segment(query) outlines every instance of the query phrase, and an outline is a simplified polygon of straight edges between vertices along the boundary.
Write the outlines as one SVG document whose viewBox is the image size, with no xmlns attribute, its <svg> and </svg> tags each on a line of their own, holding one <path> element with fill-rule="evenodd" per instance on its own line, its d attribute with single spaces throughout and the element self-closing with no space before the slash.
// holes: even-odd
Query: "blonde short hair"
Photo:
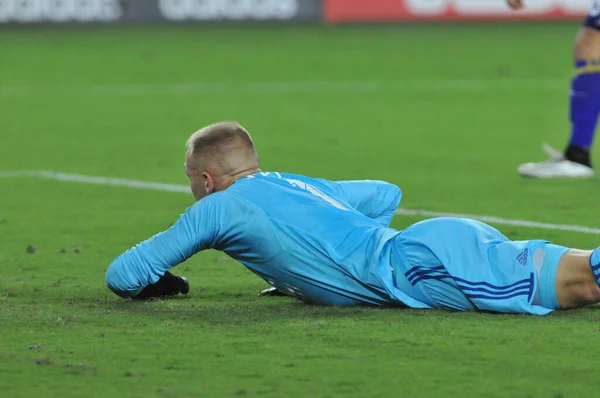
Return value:
<svg viewBox="0 0 600 398">
<path fill-rule="evenodd" d="M 196 156 L 203 165 L 213 164 L 217 166 L 223 174 L 227 174 L 239 171 L 237 168 L 245 166 L 257 166 L 258 160 L 258 156 L 253 142 L 248 132 L 239 122 L 227 121 L 209 125 L 197 131 L 191 135 L 187 141 L 187 147 L 192 156 Z"/>
</svg>

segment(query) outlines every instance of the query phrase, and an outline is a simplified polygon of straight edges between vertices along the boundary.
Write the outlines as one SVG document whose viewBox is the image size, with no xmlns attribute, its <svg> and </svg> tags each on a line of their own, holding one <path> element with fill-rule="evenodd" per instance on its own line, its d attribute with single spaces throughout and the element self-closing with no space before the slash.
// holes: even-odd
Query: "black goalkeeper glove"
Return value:
<svg viewBox="0 0 600 398">
<path fill-rule="evenodd" d="M 174 296 L 180 293 L 186 295 L 189 291 L 189 283 L 185 277 L 176 276 L 167 271 L 156 283 L 147 286 L 138 294 L 131 298 L 137 300 L 144 300 L 152 298 L 157 298 Z"/>
<path fill-rule="evenodd" d="M 265 296 L 287 296 L 287 294 L 286 294 L 274 287 L 270 287 L 270 288 L 265 289 L 258 293 L 258 296 L 264 297 Z"/>
</svg>

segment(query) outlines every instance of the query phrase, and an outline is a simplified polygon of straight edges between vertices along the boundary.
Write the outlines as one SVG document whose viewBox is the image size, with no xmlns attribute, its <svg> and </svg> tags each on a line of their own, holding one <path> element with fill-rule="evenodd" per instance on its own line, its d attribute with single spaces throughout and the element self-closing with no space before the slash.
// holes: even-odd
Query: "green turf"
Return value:
<svg viewBox="0 0 600 398">
<path fill-rule="evenodd" d="M 237 119 L 249 128 L 258 146 L 263 169 L 294 172 L 335 179 L 375 178 L 397 183 L 404 191 L 403 207 L 600 227 L 598 181 L 540 181 L 519 179 L 514 168 L 519 162 L 543 159 L 538 146 L 544 139 L 561 148 L 568 134 L 567 98 L 575 24 L 487 25 L 454 26 L 239 28 L 36 29 L 0 30 L 0 170 L 39 169 L 183 184 L 184 140 L 198 127 L 221 119 Z M 0 179 L 0 396 L 183 397 L 257 396 L 264 397 L 593 397 L 600 387 L 596 370 L 600 347 L 597 342 L 599 313 L 594 308 L 541 317 L 359 308 L 323 308 L 302 305 L 290 299 L 254 297 L 266 284 L 220 253 L 201 253 L 176 269 L 192 281 L 190 298 L 143 303 L 120 300 L 104 287 L 104 272 L 112 259 L 132 245 L 169 226 L 192 200 L 190 195 L 31 179 Z M 600 241 L 597 235 L 500 226 L 511 239 L 545 238 L 564 245 L 593 249 Z M 165 91 L 163 85 L 181 84 L 205 89 Z M 401 229 L 419 217 L 396 217 L 393 226 Z M 117 91 L 126 84 L 132 92 Z"/>
</svg>

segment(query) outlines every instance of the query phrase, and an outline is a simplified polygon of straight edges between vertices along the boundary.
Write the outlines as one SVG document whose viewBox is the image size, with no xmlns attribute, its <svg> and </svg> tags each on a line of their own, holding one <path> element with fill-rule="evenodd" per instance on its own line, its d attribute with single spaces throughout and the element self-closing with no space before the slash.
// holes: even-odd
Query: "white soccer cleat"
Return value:
<svg viewBox="0 0 600 398">
<path fill-rule="evenodd" d="M 518 172 L 523 176 L 537 178 L 593 178 L 595 174 L 594 170 L 590 167 L 566 159 L 563 153 L 553 148 L 545 142 L 542 146 L 544 151 L 547 153 L 550 159 L 546 161 L 534 163 L 526 163 L 518 166 Z"/>
</svg>

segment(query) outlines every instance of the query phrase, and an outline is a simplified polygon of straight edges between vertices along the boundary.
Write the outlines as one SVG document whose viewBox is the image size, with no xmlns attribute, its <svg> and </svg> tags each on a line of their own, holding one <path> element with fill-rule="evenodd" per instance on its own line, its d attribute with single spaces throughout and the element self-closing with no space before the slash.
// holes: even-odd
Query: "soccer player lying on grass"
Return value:
<svg viewBox="0 0 600 398">
<path fill-rule="evenodd" d="M 172 268 L 201 250 L 212 249 L 223 251 L 266 281 L 278 291 L 310 303 L 329 305 L 369 305 L 538 314 L 547 314 L 553 310 L 583 307 L 600 301 L 600 248 L 593 252 L 566 248 L 541 240 L 511 241 L 494 228 L 475 220 L 456 218 L 438 218 L 419 222 L 402 231 L 388 227 L 402 196 L 398 186 L 378 181 L 331 181 L 275 172 L 263 172 L 259 169 L 257 152 L 248 132 L 237 123 L 226 122 L 208 126 L 193 134 L 188 141 L 185 168 L 196 203 L 187 209 L 173 226 L 125 252 L 110 265 L 106 277 L 107 286 L 121 297 L 143 298 L 188 292 L 187 281 L 168 272 Z"/>
<path fill-rule="evenodd" d="M 595 133 L 597 121 L 600 113 L 600 0 L 593 0 L 590 10 L 577 34 L 574 51 L 575 75 L 572 80 L 570 94 L 570 117 L 572 125 L 570 139 L 563 153 L 545 144 L 544 148 L 550 157 L 550 161 L 523 164 L 518 167 L 518 172 L 522 175 L 530 177 L 547 178 L 561 177 L 570 178 L 591 178 L 595 175 L 590 159 L 590 149 L 592 145 Z M 526 0 L 507 0 L 508 5 L 514 9 L 522 9 Z"/>
</svg>

